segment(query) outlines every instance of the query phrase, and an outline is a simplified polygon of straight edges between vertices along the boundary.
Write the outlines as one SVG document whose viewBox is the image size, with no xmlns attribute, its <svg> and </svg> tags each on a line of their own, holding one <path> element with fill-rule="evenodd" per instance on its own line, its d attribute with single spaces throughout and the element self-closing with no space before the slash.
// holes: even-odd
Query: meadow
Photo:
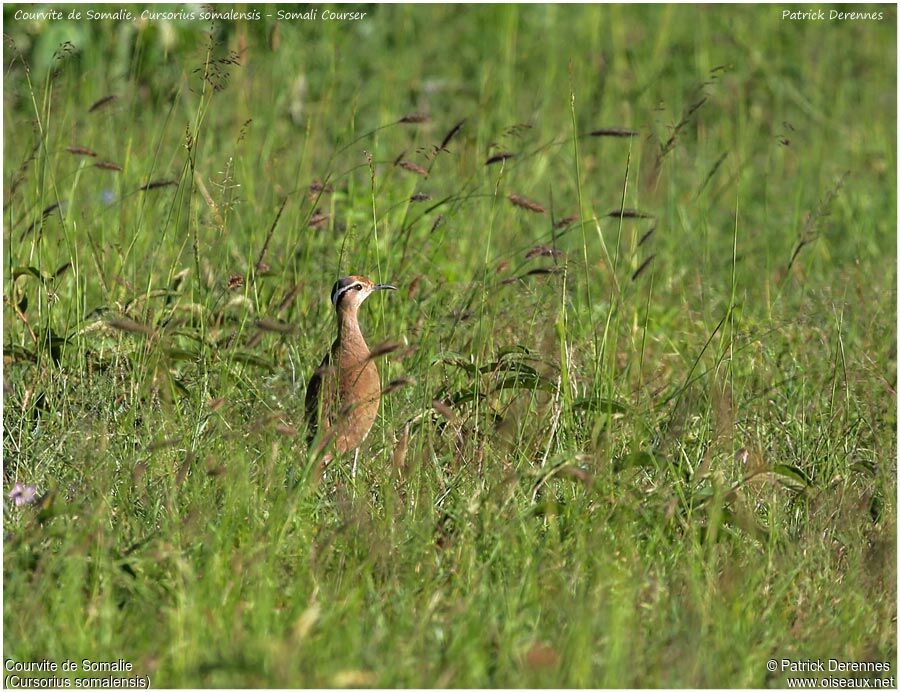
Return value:
<svg viewBox="0 0 900 692">
<path fill-rule="evenodd" d="M 888 662 L 896 674 L 896 188 L 896 6 L 871 6 L 882 20 L 790 21 L 774 6 L 360 6 L 361 19 L 277 20 L 272 7 L 234 6 L 260 19 L 140 19 L 75 20 L 17 19 L 10 4 L 4 10 L 3 167 L 3 647 L 7 661 L 127 661 L 155 686 L 782 687 L 788 674 L 766 667 L 770 659 Z M 320 478 L 306 444 L 304 387 L 335 335 L 330 286 L 345 274 L 363 274 L 400 288 L 368 299 L 360 317 L 370 345 L 381 344 L 382 408 L 352 479 L 345 458 Z"/>
</svg>

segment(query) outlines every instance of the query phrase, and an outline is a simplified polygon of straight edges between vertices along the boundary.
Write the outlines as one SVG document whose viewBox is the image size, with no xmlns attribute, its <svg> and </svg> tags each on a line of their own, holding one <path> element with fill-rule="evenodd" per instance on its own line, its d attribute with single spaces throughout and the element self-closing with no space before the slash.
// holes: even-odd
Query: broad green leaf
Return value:
<svg viewBox="0 0 900 692">
<path fill-rule="evenodd" d="M 772 472 L 800 483 L 804 486 L 808 486 L 812 485 L 811 481 L 805 472 L 804 472 L 796 466 L 784 464 L 775 464 Z"/>
<path fill-rule="evenodd" d="M 545 391 L 555 391 L 556 387 L 553 383 L 536 374 L 532 375 L 524 373 L 506 376 L 495 385 L 494 391 L 513 388 L 528 390 L 532 390 L 539 389 Z"/>
<path fill-rule="evenodd" d="M 13 279 L 16 280 L 21 276 L 32 275 L 43 283 L 51 279 L 50 275 L 43 273 L 33 266 L 21 266 L 13 269 Z"/>
<path fill-rule="evenodd" d="M 198 355 L 194 352 L 178 348 L 166 348 L 165 353 L 170 359 L 178 361 L 194 361 L 198 360 Z"/>
</svg>

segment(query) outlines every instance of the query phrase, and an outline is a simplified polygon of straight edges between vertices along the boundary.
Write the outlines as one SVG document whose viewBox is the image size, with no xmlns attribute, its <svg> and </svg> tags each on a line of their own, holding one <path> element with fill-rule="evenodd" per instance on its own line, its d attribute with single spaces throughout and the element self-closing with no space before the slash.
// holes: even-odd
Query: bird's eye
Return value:
<svg viewBox="0 0 900 692">
<path fill-rule="evenodd" d="M 358 291 L 362 289 L 362 285 L 357 283 L 352 287 L 353 289 Z"/>
</svg>

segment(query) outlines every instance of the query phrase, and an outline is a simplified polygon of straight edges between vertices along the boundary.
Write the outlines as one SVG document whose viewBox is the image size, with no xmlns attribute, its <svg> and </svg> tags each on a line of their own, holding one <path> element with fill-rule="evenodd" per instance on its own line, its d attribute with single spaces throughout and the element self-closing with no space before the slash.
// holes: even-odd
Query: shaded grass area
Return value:
<svg viewBox="0 0 900 692">
<path fill-rule="evenodd" d="M 503 7 L 371 7 L 360 22 L 26 23 L 6 17 L 4 112 L 4 481 L 36 486 L 36 504 L 4 507 L 4 647 L 14 660 L 127 659 L 157 686 L 760 686 L 785 684 L 765 667 L 770 659 L 896 660 L 896 141 L 895 8 L 883 7 L 884 21 L 817 24 L 784 22 L 774 7 Z M 336 276 L 359 272 L 401 286 L 397 295 L 372 297 L 361 312 L 369 344 L 391 342 L 379 363 L 387 392 L 354 481 L 340 463 L 317 483 L 302 421 L 304 384 L 334 336 L 328 293 Z"/>
</svg>

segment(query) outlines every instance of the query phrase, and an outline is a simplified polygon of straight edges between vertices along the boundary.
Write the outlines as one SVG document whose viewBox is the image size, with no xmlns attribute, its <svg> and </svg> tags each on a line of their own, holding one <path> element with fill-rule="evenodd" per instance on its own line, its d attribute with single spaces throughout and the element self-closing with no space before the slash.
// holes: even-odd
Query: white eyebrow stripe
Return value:
<svg viewBox="0 0 900 692">
<path fill-rule="evenodd" d="M 332 299 L 333 304 L 336 308 L 341 296 L 346 292 L 351 289 L 358 284 L 358 282 L 354 282 L 342 288 L 341 288 L 333 294 Z"/>
</svg>

